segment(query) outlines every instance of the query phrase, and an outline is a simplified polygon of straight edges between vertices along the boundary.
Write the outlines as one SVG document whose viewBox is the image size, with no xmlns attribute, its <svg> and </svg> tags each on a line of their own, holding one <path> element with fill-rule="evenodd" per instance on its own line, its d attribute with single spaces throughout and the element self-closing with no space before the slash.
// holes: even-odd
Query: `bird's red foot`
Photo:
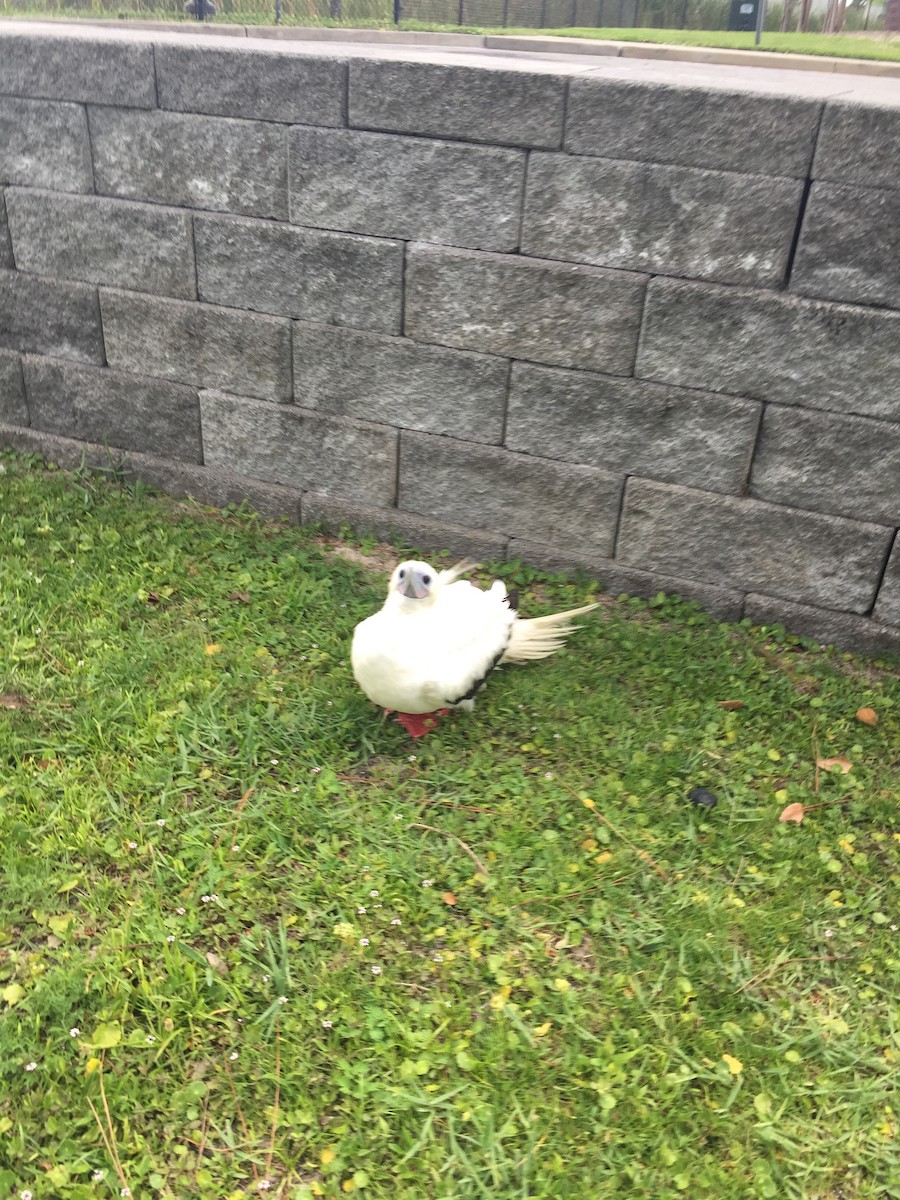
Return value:
<svg viewBox="0 0 900 1200">
<path fill-rule="evenodd" d="M 414 738 L 419 738 L 424 736 L 435 728 L 440 718 L 446 715 L 450 711 L 447 707 L 434 712 L 421 714 L 395 713 L 395 720 Z M 387 716 L 394 710 L 384 710 Z"/>
</svg>

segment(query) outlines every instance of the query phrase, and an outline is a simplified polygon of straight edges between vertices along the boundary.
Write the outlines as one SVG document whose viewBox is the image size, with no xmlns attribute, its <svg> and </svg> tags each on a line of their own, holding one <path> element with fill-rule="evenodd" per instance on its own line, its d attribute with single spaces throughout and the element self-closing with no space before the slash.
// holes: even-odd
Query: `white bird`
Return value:
<svg viewBox="0 0 900 1200">
<path fill-rule="evenodd" d="M 355 627 L 350 657 L 355 679 L 369 699 L 396 717 L 413 737 L 424 736 L 451 707 L 472 711 L 475 696 L 493 669 L 504 663 L 519 663 L 547 657 L 563 645 L 567 636 L 577 628 L 572 619 L 597 607 L 595 603 L 568 611 L 527 620 L 517 615 L 517 595 L 498 580 L 486 591 L 459 577 L 477 566 L 466 561 L 440 573 L 421 560 L 400 563 L 390 577 L 387 598 L 382 609 Z"/>
</svg>

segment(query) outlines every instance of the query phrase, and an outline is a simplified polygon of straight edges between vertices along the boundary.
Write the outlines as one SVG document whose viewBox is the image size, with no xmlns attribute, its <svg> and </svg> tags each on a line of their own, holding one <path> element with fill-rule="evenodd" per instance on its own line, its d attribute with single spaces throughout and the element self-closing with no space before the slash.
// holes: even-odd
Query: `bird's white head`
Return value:
<svg viewBox="0 0 900 1200">
<path fill-rule="evenodd" d="M 435 600 L 438 574 L 429 564 L 421 561 L 407 561 L 398 565 L 392 574 L 389 585 L 389 596 L 398 598 L 411 607 L 429 606 Z"/>
</svg>

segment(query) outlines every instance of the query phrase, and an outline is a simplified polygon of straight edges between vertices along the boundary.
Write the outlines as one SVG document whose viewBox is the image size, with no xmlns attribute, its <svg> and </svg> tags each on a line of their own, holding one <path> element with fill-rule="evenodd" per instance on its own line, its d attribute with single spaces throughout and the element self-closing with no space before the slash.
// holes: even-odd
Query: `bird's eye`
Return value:
<svg viewBox="0 0 900 1200">
<path fill-rule="evenodd" d="M 398 578 L 401 580 L 405 578 L 406 572 L 403 568 L 399 572 Z"/>
<path fill-rule="evenodd" d="M 431 583 L 431 576 L 426 574 L 422 576 L 422 583 L 427 586 Z"/>
</svg>

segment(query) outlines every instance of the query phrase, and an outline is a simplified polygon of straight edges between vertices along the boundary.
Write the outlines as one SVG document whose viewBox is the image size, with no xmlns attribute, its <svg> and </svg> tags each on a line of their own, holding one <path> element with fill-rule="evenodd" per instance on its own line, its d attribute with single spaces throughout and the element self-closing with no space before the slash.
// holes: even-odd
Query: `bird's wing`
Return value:
<svg viewBox="0 0 900 1200">
<path fill-rule="evenodd" d="M 490 672 L 500 661 L 509 643 L 516 614 L 507 604 L 505 587 L 498 581 L 486 592 L 464 582 L 455 583 L 444 589 L 430 616 L 433 627 L 429 674 L 440 686 L 445 704 L 454 704 L 473 697 Z"/>
</svg>

